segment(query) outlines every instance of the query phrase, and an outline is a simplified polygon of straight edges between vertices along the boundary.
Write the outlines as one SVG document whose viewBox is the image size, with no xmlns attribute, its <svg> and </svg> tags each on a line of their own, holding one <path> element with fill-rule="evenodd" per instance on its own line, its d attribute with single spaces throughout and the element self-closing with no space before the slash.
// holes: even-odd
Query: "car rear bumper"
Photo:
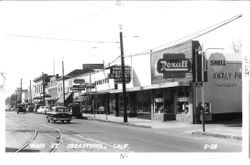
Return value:
<svg viewBox="0 0 250 165">
<path fill-rule="evenodd" d="M 70 118 L 59 118 L 53 117 L 52 120 L 59 121 L 66 121 L 67 119 L 67 121 L 72 119 Z"/>
</svg>

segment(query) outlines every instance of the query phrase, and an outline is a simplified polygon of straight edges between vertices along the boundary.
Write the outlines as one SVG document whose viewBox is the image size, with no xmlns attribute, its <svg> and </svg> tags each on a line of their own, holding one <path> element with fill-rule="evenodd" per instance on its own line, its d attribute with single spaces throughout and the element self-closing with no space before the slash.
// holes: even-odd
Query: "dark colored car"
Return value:
<svg viewBox="0 0 250 165">
<path fill-rule="evenodd" d="M 19 114 L 19 112 L 23 112 L 26 113 L 26 105 L 24 104 L 19 104 L 17 107 L 17 114 Z"/>
<path fill-rule="evenodd" d="M 28 104 L 26 107 L 26 111 L 29 112 L 33 112 L 35 107 L 35 105 L 33 104 Z"/>
<path fill-rule="evenodd" d="M 50 108 L 48 109 L 50 110 L 48 110 L 46 118 L 48 122 L 53 121 L 55 123 L 57 121 L 63 121 L 61 122 L 67 121 L 69 124 L 72 118 L 72 114 L 67 107 L 61 106 L 55 106 Z"/>
</svg>

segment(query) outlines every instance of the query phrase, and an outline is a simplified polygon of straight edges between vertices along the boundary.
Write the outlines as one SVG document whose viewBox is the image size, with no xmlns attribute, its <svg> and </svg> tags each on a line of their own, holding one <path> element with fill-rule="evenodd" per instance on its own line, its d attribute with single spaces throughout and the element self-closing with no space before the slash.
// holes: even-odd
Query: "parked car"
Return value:
<svg viewBox="0 0 250 165">
<path fill-rule="evenodd" d="M 5 111 L 10 111 L 11 107 L 10 105 L 5 105 Z"/>
<path fill-rule="evenodd" d="M 37 113 L 46 114 L 47 113 L 49 108 L 45 106 L 41 106 L 37 109 Z"/>
<path fill-rule="evenodd" d="M 38 110 L 40 106 L 43 106 L 43 104 L 35 104 L 34 111 L 35 112 L 37 113 L 37 109 Z"/>
<path fill-rule="evenodd" d="M 33 112 L 35 107 L 35 105 L 33 104 L 27 104 L 26 111 L 29 112 Z"/>
<path fill-rule="evenodd" d="M 49 107 L 46 106 L 43 112 L 43 114 L 45 114 L 46 115 L 49 110 Z"/>
<path fill-rule="evenodd" d="M 68 108 L 63 106 L 53 106 L 55 107 L 51 107 L 47 113 L 47 114 L 46 118 L 48 122 L 53 121 L 55 123 L 57 121 L 63 121 L 61 122 L 67 121 L 69 124 L 72 118 L 72 114 Z"/>
<path fill-rule="evenodd" d="M 19 114 L 19 112 L 23 112 L 26 113 L 26 105 L 24 104 L 19 104 L 17 107 L 17 114 Z"/>
</svg>

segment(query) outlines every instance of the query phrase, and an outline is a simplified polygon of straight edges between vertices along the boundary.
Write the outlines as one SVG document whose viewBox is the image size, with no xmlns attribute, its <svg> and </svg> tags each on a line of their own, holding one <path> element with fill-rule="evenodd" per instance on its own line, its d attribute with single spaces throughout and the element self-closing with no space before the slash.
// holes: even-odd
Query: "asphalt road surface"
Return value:
<svg viewBox="0 0 250 165">
<path fill-rule="evenodd" d="M 82 119 L 72 119 L 71 123 L 63 123 L 59 122 L 55 123 L 48 123 L 45 116 L 41 114 L 27 113 L 22 113 L 18 114 L 14 112 L 6 112 L 6 152 L 123 152 L 201 152 L 241 152 L 242 147 L 241 140 L 222 139 L 218 138 L 202 136 L 203 135 L 181 134 L 175 134 L 165 129 L 159 129 L 145 128 L 125 125 L 92 120 Z"/>
</svg>

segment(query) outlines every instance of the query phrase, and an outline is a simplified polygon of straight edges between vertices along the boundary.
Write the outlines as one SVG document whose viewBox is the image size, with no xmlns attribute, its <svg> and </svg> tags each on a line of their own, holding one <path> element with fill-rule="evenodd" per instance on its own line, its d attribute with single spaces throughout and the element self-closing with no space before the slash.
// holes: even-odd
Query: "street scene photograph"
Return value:
<svg viewBox="0 0 250 165">
<path fill-rule="evenodd" d="M 2 147 L 5 155 L 18 154 L 31 154 L 35 156 L 41 153 L 64 153 L 78 154 L 123 153 L 118 156 L 123 159 L 129 154 L 140 153 L 157 153 L 162 154 L 181 153 L 233 153 L 240 154 L 243 150 L 243 112 L 242 96 L 244 92 L 242 82 L 247 70 L 242 70 L 243 57 L 242 52 L 245 20 L 244 16 L 248 3 L 224 2 L 210 2 L 126 1 L 116 0 L 116 1 L 32 2 L 0 2 L 0 43 L 1 47 L 0 76 L 0 92 L 4 99 L 3 108 L 1 112 L 2 121 L 3 143 Z"/>
</svg>

